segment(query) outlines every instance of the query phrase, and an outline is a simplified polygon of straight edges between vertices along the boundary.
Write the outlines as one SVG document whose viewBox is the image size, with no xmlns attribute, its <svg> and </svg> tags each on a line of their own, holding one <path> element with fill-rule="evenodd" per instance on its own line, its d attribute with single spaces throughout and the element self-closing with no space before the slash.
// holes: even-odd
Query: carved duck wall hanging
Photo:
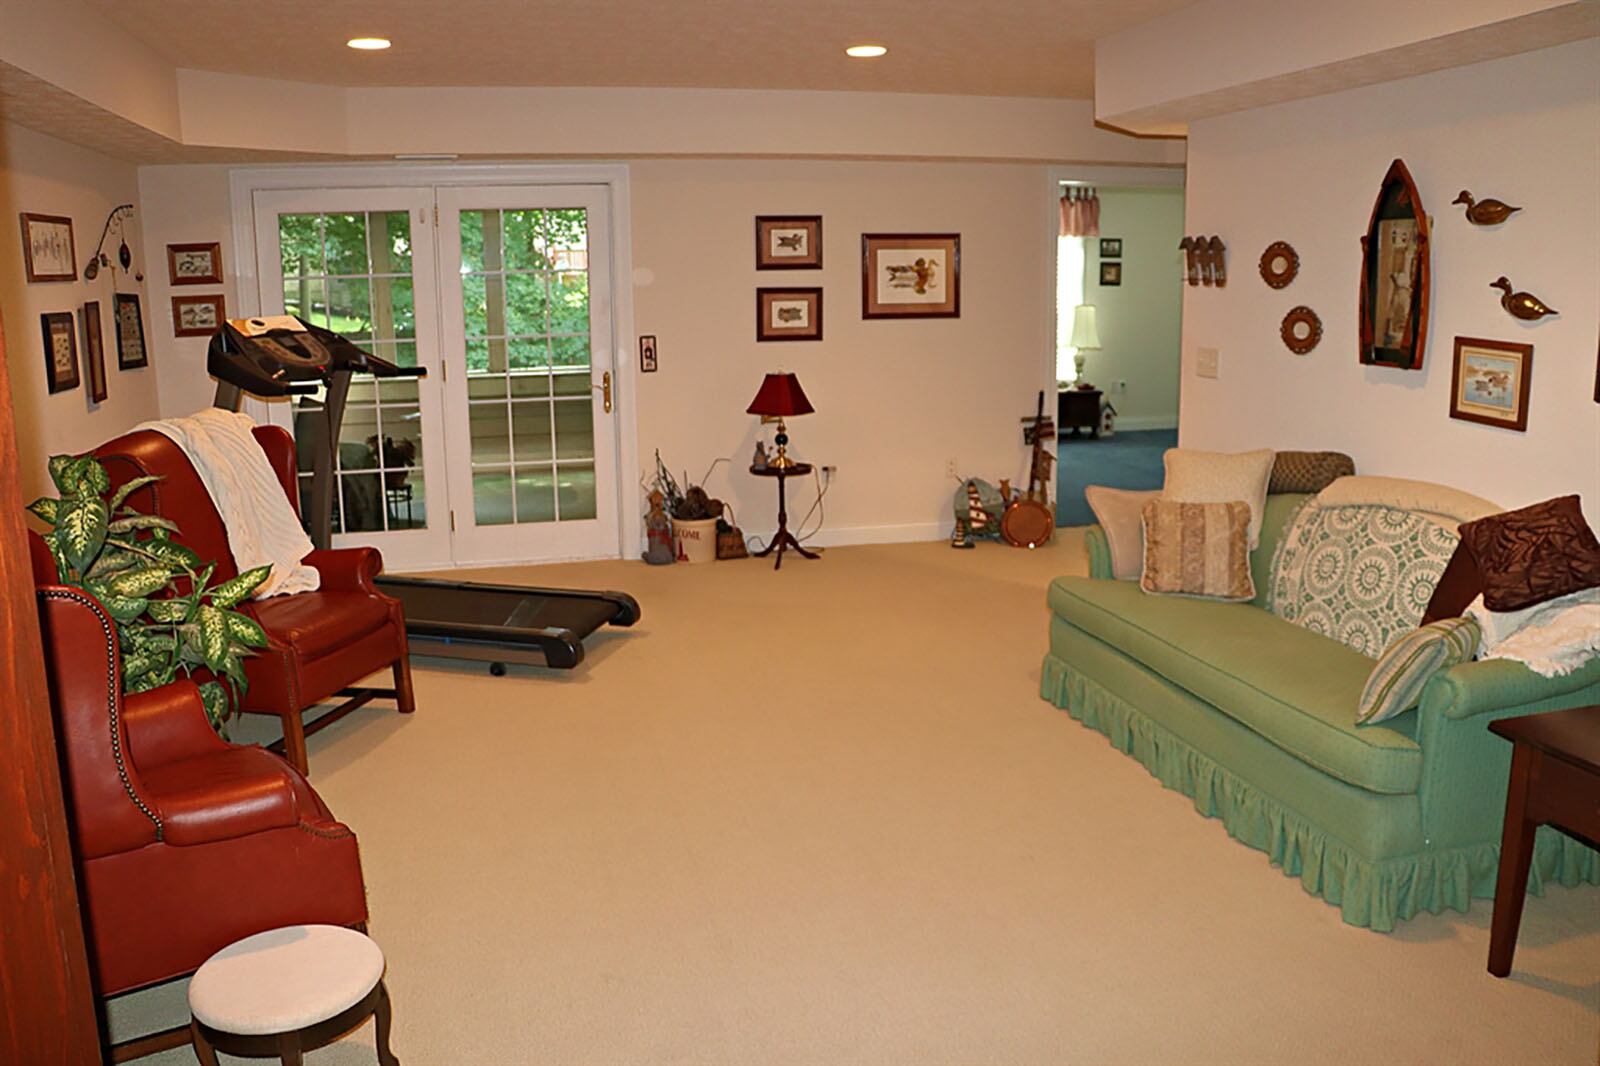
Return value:
<svg viewBox="0 0 1600 1066">
<path fill-rule="evenodd" d="M 1522 209 L 1519 207 L 1509 205 L 1492 197 L 1477 201 L 1469 191 L 1463 189 L 1451 204 L 1464 204 L 1466 218 L 1473 224 L 1483 226 L 1497 225 L 1507 220 L 1512 214 Z"/>
<path fill-rule="evenodd" d="M 1560 314 L 1531 293 L 1515 291 L 1507 277 L 1501 276 L 1489 287 L 1502 289 L 1503 294 L 1500 298 L 1501 305 L 1512 316 L 1522 320 L 1534 321 L 1546 316 Z"/>
</svg>

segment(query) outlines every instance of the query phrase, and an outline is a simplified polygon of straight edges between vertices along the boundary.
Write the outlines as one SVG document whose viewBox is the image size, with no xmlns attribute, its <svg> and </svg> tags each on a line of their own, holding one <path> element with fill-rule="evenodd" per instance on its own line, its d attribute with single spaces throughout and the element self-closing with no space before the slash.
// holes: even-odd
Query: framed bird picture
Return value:
<svg viewBox="0 0 1600 1066">
<path fill-rule="evenodd" d="M 1452 418 L 1519 431 L 1526 431 L 1531 380 L 1532 345 L 1457 336 L 1455 340 L 1450 412 Z"/>
<path fill-rule="evenodd" d="M 940 234 L 862 234 L 862 257 L 863 318 L 960 317 L 960 234 Z"/>
</svg>

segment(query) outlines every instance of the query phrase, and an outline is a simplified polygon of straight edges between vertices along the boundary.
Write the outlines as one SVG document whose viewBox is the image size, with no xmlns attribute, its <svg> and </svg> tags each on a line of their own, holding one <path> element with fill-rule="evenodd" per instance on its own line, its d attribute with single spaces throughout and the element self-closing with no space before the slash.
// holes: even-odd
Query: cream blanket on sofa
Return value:
<svg viewBox="0 0 1600 1066">
<path fill-rule="evenodd" d="M 257 599 L 314 590 L 320 586 L 320 572 L 300 561 L 314 549 L 263 451 L 251 432 L 255 424 L 247 415 L 211 408 L 186 417 L 142 423 L 137 429 L 157 431 L 175 442 L 185 453 L 196 470 L 224 524 L 236 566 L 242 572 L 269 563 L 272 573 L 253 595 Z"/>
</svg>

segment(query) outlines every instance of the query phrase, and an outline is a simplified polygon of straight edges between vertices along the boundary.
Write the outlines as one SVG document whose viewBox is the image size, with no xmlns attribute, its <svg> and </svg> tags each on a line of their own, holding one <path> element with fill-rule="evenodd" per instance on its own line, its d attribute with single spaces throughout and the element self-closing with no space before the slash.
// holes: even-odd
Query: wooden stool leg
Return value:
<svg viewBox="0 0 1600 1066">
<path fill-rule="evenodd" d="M 399 1061 L 391 1051 L 389 1042 L 392 1022 L 392 1012 L 390 1000 L 385 986 L 380 979 L 378 986 L 379 997 L 375 1007 L 376 1048 L 380 1066 L 400 1066 Z"/>
<path fill-rule="evenodd" d="M 1526 895 L 1526 884 L 1533 853 L 1537 824 L 1528 818 L 1528 803 L 1532 772 L 1540 753 L 1520 743 L 1514 746 L 1493 911 L 1488 969 L 1493 976 L 1506 977 L 1510 972 Z"/>
<path fill-rule="evenodd" d="M 303 1066 L 303 1061 L 300 1035 L 297 1031 L 279 1035 L 278 1040 L 279 1055 L 283 1066 Z"/>
<path fill-rule="evenodd" d="M 191 1020 L 191 1039 L 195 1054 L 201 1066 L 219 1066 L 215 1051 L 201 1031 L 197 1020 Z"/>
<path fill-rule="evenodd" d="M 283 730 L 284 756 L 302 775 L 309 776 L 308 760 L 303 722 L 300 711 L 291 711 L 283 712 L 281 719 Z"/>
</svg>

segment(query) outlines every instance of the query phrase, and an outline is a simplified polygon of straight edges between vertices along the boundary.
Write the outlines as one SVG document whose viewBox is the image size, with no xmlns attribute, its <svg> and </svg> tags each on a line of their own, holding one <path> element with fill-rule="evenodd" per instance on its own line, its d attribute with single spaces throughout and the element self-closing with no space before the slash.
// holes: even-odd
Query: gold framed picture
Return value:
<svg viewBox="0 0 1600 1066">
<path fill-rule="evenodd" d="M 823 335 L 822 304 L 822 289 L 818 287 L 803 288 L 757 288 L 757 341 L 820 341 Z"/>
<path fill-rule="evenodd" d="M 1455 340 L 1450 413 L 1453 418 L 1519 431 L 1526 431 L 1531 379 L 1532 345 L 1457 336 Z"/>
<path fill-rule="evenodd" d="M 756 216 L 756 270 L 818 269 L 822 268 L 822 216 Z"/>
<path fill-rule="evenodd" d="M 960 234 L 862 234 L 862 314 L 864 319 L 891 318 L 960 317 Z"/>
</svg>

